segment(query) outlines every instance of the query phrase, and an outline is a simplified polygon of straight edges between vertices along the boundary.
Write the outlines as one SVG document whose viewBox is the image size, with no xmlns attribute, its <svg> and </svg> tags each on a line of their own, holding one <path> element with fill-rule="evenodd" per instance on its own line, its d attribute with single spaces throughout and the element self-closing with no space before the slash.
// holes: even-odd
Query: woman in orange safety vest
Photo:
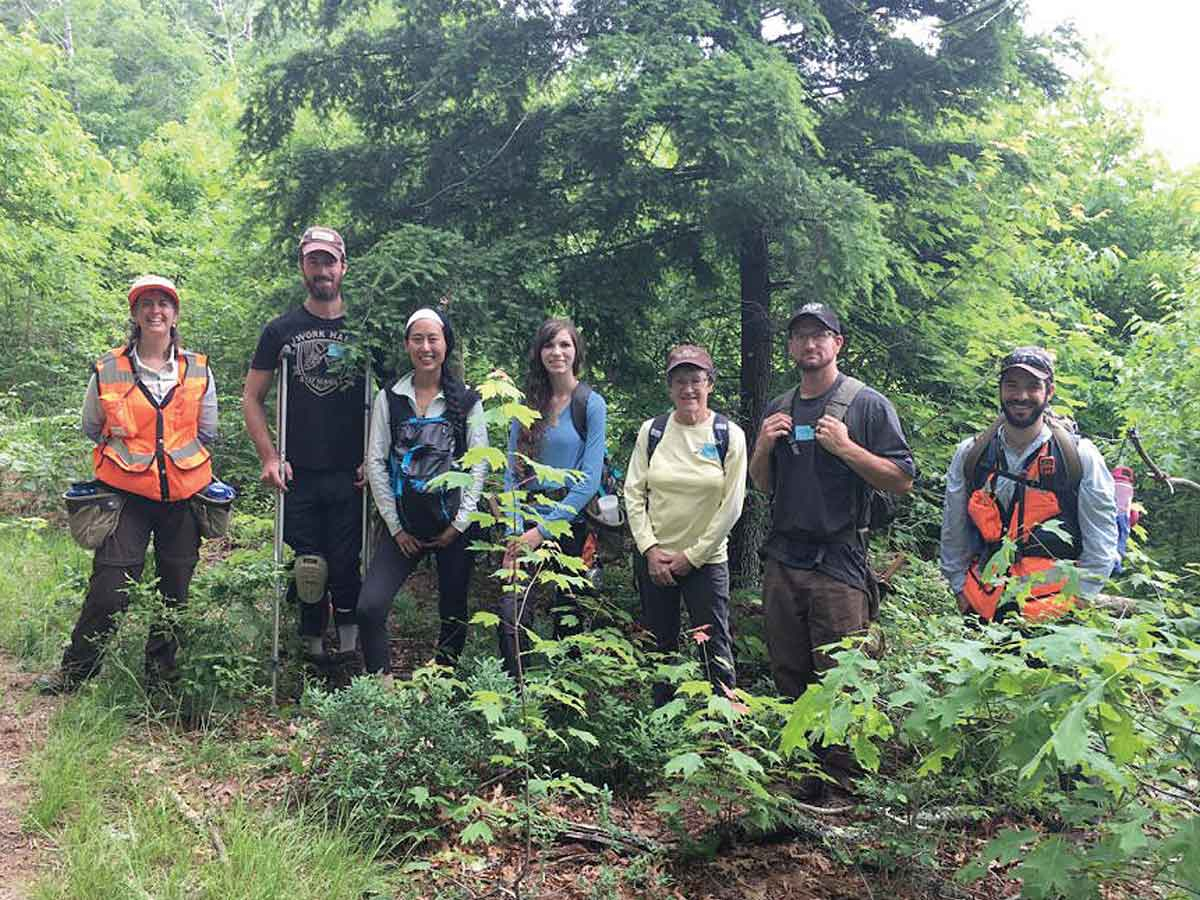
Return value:
<svg viewBox="0 0 1200 900">
<path fill-rule="evenodd" d="M 177 328 L 180 304 L 179 292 L 169 279 L 150 274 L 136 280 L 127 294 L 131 319 L 129 340 L 96 361 L 83 406 L 83 430 L 93 442 L 94 489 L 112 492 L 121 508 L 113 529 L 96 550 L 87 596 L 58 673 L 39 679 L 38 687 L 47 692 L 71 691 L 97 672 L 104 643 L 116 614 L 127 606 L 126 582 L 140 579 L 150 538 L 154 537 L 159 588 L 168 604 L 184 604 L 198 555 L 201 529 L 190 499 L 213 481 L 209 447 L 217 435 L 217 406 L 215 384 L 205 355 L 181 349 Z M 171 678 L 175 670 L 176 640 L 166 627 L 153 627 L 146 645 L 146 670 L 151 679 Z"/>
</svg>

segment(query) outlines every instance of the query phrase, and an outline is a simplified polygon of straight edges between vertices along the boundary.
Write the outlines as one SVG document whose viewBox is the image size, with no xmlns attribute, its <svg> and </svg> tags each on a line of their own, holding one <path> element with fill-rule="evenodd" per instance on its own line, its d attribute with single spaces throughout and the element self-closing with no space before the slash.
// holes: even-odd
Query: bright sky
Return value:
<svg viewBox="0 0 1200 900">
<path fill-rule="evenodd" d="M 1147 143 L 1162 152 L 1174 165 L 1182 167 L 1200 163 L 1200 104 L 1197 97 L 1197 62 L 1200 55 L 1200 2 L 1193 0 L 1050 0 L 1028 0 L 1028 30 L 1041 33 L 1071 19 L 1105 65 L 1116 88 L 1144 110 Z"/>
</svg>

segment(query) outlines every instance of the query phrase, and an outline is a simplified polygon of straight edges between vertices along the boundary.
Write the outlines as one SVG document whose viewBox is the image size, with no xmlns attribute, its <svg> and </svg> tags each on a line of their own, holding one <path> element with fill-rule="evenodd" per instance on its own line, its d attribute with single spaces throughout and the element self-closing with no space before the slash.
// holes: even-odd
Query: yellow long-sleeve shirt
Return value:
<svg viewBox="0 0 1200 900">
<path fill-rule="evenodd" d="M 647 466 L 648 437 L 653 419 L 643 423 L 628 465 L 624 489 L 627 519 L 640 554 L 657 545 L 669 552 L 683 552 L 694 567 L 727 561 L 727 536 L 741 515 L 746 487 L 747 456 L 745 435 L 741 428 L 730 421 L 728 450 L 723 469 L 713 435 L 713 416 L 695 426 L 679 423 L 672 412 L 653 457 Z"/>
</svg>

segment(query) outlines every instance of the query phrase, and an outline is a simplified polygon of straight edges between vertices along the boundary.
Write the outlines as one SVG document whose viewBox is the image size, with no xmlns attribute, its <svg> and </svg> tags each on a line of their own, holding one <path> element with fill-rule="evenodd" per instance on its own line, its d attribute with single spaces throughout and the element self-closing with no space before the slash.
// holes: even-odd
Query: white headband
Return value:
<svg viewBox="0 0 1200 900">
<path fill-rule="evenodd" d="M 440 316 L 432 308 L 420 308 L 408 318 L 405 328 L 405 333 L 409 330 L 415 322 L 425 319 L 431 320 L 442 326 L 443 322 Z"/>
</svg>

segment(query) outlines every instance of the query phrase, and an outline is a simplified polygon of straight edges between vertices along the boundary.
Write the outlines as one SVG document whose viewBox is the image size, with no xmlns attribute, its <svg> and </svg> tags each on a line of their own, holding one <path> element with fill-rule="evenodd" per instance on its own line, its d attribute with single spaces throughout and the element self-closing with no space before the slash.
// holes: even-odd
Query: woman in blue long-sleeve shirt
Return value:
<svg viewBox="0 0 1200 900">
<path fill-rule="evenodd" d="M 599 488 L 604 455 L 607 407 L 602 397 L 578 379 L 586 355 L 583 340 L 569 319 L 549 319 L 539 329 L 531 345 L 525 402 L 542 416 L 526 429 L 514 422 L 509 433 L 506 487 L 539 492 L 562 505 L 537 508 L 538 515 L 548 521 L 565 520 L 571 524 L 571 532 L 558 540 L 564 554 L 580 555 L 587 534 L 582 512 Z M 516 673 L 519 628 L 527 628 L 532 618 L 532 605 L 509 593 L 501 604 L 500 647 L 507 670 Z M 555 637 L 560 638 L 578 630 L 580 615 L 573 597 L 556 590 L 554 599 Z M 503 563 L 506 568 L 515 565 L 524 547 L 534 549 L 552 535 L 541 525 L 533 524 L 513 537 Z M 555 468 L 581 471 L 584 477 L 563 482 L 539 482 L 522 456 Z M 585 406 L 582 418 L 571 413 L 581 405 Z"/>
</svg>

